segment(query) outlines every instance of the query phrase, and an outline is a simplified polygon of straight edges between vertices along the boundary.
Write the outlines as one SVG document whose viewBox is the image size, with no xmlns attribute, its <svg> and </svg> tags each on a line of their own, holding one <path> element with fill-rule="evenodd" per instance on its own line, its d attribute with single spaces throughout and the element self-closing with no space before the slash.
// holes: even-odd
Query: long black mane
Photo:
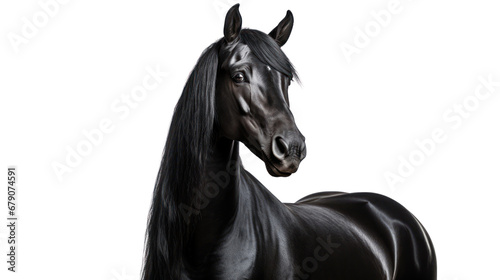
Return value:
<svg viewBox="0 0 500 280">
<path fill-rule="evenodd" d="M 214 139 L 214 131 L 216 120 L 215 96 L 217 73 L 220 62 L 219 55 L 224 43 L 223 37 L 211 45 L 203 52 L 187 81 L 180 98 L 175 108 L 154 190 L 152 205 L 150 209 L 146 236 L 145 258 L 142 275 L 143 279 L 174 279 L 175 275 L 179 275 L 182 268 L 183 251 L 192 230 L 196 223 L 196 217 L 191 221 L 186 222 L 185 218 L 180 211 L 179 205 L 191 206 L 193 202 L 193 190 L 200 186 L 206 160 Z M 243 29 L 240 35 L 240 43 L 246 44 L 257 58 L 276 70 L 290 77 L 298 79 L 294 67 L 275 41 L 265 33 L 250 29 Z"/>
<path fill-rule="evenodd" d="M 213 136 L 213 129 L 215 117 L 214 97 L 218 60 L 218 50 L 222 41 L 218 41 L 204 51 L 190 75 L 175 109 L 155 186 L 152 204 L 149 215 L 143 272 L 143 279 L 170 279 L 172 275 L 178 275 L 181 268 L 182 248 L 189 230 L 188 225 L 184 220 L 179 208 L 180 204 L 190 205 L 191 190 L 198 185 Z"/>
</svg>

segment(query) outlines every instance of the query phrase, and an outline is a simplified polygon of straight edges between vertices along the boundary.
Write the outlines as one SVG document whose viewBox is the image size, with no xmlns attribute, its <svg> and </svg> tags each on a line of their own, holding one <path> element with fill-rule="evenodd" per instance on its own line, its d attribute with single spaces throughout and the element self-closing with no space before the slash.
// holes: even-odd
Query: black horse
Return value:
<svg viewBox="0 0 500 280">
<path fill-rule="evenodd" d="M 238 143 L 242 142 L 264 162 L 269 173 L 274 176 L 288 176 L 297 171 L 299 164 L 306 154 L 305 139 L 297 128 L 289 106 L 288 87 L 293 78 L 297 79 L 294 68 L 281 49 L 288 39 L 293 25 L 293 17 L 291 12 L 268 34 L 255 30 L 241 28 L 242 21 L 236 4 L 229 10 L 225 20 L 224 36 L 205 50 L 189 77 L 175 110 L 156 183 L 149 219 L 143 273 L 143 280 L 188 279 L 307 279 L 390 280 L 436 279 L 436 258 L 432 243 L 425 229 L 411 213 L 398 203 L 386 197 L 371 193 L 342 193 L 334 192 L 314 194 L 304 198 L 293 204 L 283 204 L 243 167 L 240 161 Z"/>
</svg>

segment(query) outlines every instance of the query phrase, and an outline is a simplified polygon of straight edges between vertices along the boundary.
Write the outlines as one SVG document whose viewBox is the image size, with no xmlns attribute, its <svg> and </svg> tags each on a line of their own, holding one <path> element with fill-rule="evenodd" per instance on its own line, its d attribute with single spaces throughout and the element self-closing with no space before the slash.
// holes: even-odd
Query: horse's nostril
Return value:
<svg viewBox="0 0 500 280">
<path fill-rule="evenodd" d="M 272 150 L 273 154 L 277 159 L 282 160 L 288 155 L 288 145 L 284 139 L 281 137 L 279 136 L 275 138 L 272 145 Z"/>
</svg>

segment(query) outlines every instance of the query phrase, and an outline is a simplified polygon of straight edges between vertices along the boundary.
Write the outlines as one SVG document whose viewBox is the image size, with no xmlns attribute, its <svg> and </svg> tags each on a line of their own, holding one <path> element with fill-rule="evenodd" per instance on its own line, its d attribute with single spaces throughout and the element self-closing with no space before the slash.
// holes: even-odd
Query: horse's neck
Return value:
<svg viewBox="0 0 500 280">
<path fill-rule="evenodd" d="M 208 261 L 208 256 L 214 251 L 214 244 L 218 244 L 225 234 L 239 228 L 248 229 L 251 233 L 255 227 L 267 230 L 266 233 L 272 234 L 271 220 L 266 218 L 283 212 L 284 205 L 275 197 L 256 179 L 242 167 L 239 156 L 238 141 L 221 140 L 217 143 L 208 159 L 204 179 L 199 194 L 201 209 L 196 224 L 192 241 L 189 245 L 190 255 L 194 261 L 194 265 L 202 265 Z M 255 237 L 247 236 L 248 240 Z"/>
<path fill-rule="evenodd" d="M 195 193 L 196 197 L 195 212 L 196 214 L 192 240 L 188 245 L 188 251 L 194 266 L 201 265 L 206 262 L 214 245 L 223 231 L 229 227 L 237 208 L 238 200 L 238 184 L 241 166 L 238 149 L 238 142 L 226 139 L 219 139 L 212 148 L 207 159 L 203 177 L 198 188 Z"/>
</svg>

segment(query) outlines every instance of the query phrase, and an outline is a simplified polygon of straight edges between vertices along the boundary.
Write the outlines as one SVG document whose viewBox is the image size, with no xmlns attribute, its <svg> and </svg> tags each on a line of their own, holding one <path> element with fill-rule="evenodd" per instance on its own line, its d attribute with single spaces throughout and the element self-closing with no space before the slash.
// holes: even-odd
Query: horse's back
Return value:
<svg viewBox="0 0 500 280">
<path fill-rule="evenodd" d="M 371 279 L 411 280 L 416 279 L 436 279 L 436 258 L 432 243 L 425 229 L 411 213 L 399 203 L 385 196 L 372 193 L 356 193 L 324 192 L 307 196 L 301 199 L 294 204 L 288 204 L 292 212 L 316 231 L 324 234 L 329 232 L 339 241 L 338 256 L 332 259 L 342 263 L 345 273 L 352 270 L 354 274 L 360 274 L 358 278 L 350 277 L 346 274 L 344 278 L 338 276 L 336 279 L 362 279 L 367 274 L 373 273 Z M 362 269 L 359 263 L 341 260 L 344 254 L 347 259 L 364 259 L 367 265 L 371 268 L 372 272 L 356 272 L 356 269 Z M 326 214 L 331 221 L 328 225 L 325 221 L 325 212 L 330 214 Z M 316 225 L 314 220 L 319 221 Z"/>
</svg>

